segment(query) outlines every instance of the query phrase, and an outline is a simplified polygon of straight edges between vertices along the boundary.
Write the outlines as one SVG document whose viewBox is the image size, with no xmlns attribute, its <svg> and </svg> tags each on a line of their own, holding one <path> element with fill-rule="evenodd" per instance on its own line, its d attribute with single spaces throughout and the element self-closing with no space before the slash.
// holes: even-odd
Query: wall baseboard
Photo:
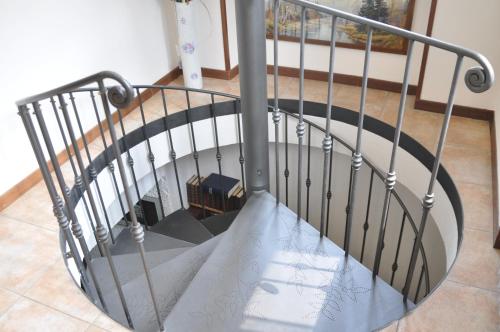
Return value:
<svg viewBox="0 0 500 332">
<path fill-rule="evenodd" d="M 42 180 L 42 175 L 39 169 L 37 169 L 0 196 L 0 211 L 5 209 Z M 160 85 L 167 85 L 181 75 L 181 70 L 177 67 L 171 71 L 154 83 Z M 100 136 L 99 126 L 97 125 L 85 133 L 85 138 L 89 143 Z M 139 106 L 139 101 L 136 97 L 132 102 L 130 106 L 122 110 L 122 115 L 126 115 Z M 152 97 L 154 93 L 153 89 L 146 89 L 141 92 L 141 99 L 143 102 Z M 68 157 L 65 150 L 57 154 L 58 163 L 62 164 L 68 160 Z M 81 150 L 83 147 L 83 138 L 79 138 L 77 143 Z M 113 123 L 117 123 L 119 118 L 116 112 L 113 115 Z M 105 119 L 101 123 L 106 130 L 108 127 Z M 50 161 L 47 164 L 50 171 L 54 170 Z"/>
<path fill-rule="evenodd" d="M 494 110 L 483 109 L 465 106 L 458 105 L 454 105 L 453 110 L 453 115 L 474 119 L 481 120 L 492 121 L 494 117 Z M 422 110 L 437 113 L 444 113 L 446 108 L 446 103 L 431 101 L 428 100 L 416 99 L 414 108 Z"/>
<path fill-rule="evenodd" d="M 493 118 L 490 123 L 491 154 L 492 172 L 492 184 L 493 214 L 493 245 L 495 249 L 500 249 L 500 225 L 498 200 L 499 196 L 498 179 L 499 181 L 497 169 L 498 165 L 497 145 L 496 136 L 496 124 L 494 118 Z"/>
<path fill-rule="evenodd" d="M 368 87 L 374 89 L 400 93 L 402 89 L 402 83 L 370 78 L 368 80 Z M 348 75 L 346 74 L 334 73 L 334 82 L 342 84 L 357 86 L 361 86 L 362 80 L 362 76 Z M 305 79 L 321 81 L 328 81 L 328 72 L 305 69 L 304 74 Z M 278 71 L 279 75 L 299 78 L 299 69 L 291 67 L 279 66 Z M 408 94 L 415 95 L 418 87 L 414 85 L 409 85 L 408 90 Z M 274 74 L 274 65 L 267 65 L 267 74 Z"/>
</svg>

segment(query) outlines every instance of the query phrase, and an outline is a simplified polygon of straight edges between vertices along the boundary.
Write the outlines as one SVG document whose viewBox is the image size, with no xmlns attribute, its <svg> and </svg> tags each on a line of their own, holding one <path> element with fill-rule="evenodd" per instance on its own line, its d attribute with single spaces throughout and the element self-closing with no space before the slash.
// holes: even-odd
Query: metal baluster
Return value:
<svg viewBox="0 0 500 332">
<path fill-rule="evenodd" d="M 280 0 L 274 0 L 274 31 L 273 38 L 274 60 L 274 105 L 272 115 L 274 125 L 275 133 L 275 156 L 276 178 L 276 204 L 279 205 L 280 199 L 280 187 L 279 174 L 280 170 L 279 161 L 279 125 L 281 118 L 281 114 L 279 108 L 279 74 L 278 51 L 278 26 L 279 14 Z"/>
<path fill-rule="evenodd" d="M 305 38 L 305 26 L 306 8 L 302 6 L 301 11 L 301 23 L 300 46 L 300 59 L 299 88 L 299 116 L 298 123 L 296 127 L 296 131 L 298 140 L 298 153 L 297 194 L 297 220 L 301 220 L 302 194 L 302 149 L 303 139 L 305 128 L 303 117 L 304 88 L 304 60 Z"/>
<path fill-rule="evenodd" d="M 368 27 L 367 36 L 366 49 L 364 63 L 360 104 L 359 118 L 356 142 L 356 148 L 352 158 L 352 163 L 351 167 L 353 171 L 352 180 L 352 188 L 349 197 L 349 212 L 347 220 L 345 237 L 344 248 L 346 258 L 349 254 L 349 249 L 353 214 L 355 202 L 355 197 L 357 181 L 357 176 L 362 164 L 361 148 L 364 116 L 365 114 L 365 104 L 367 89 L 369 64 L 370 60 L 371 48 L 373 32 L 371 27 Z"/>
<path fill-rule="evenodd" d="M 346 225 L 344 237 L 344 249 L 345 247 L 347 232 L 347 227 L 350 211 L 350 200 L 352 187 L 353 169 L 351 166 L 350 171 L 348 189 L 348 193 L 347 197 L 348 199 L 347 204 L 345 209 L 346 213 Z M 352 155 L 351 153 L 351 157 L 352 159 Z"/>
<path fill-rule="evenodd" d="M 107 167 L 111 175 L 114 187 L 119 203 L 123 216 L 124 222 L 128 223 L 124 206 L 115 173 L 115 168 L 113 162 L 109 158 L 106 152 L 106 159 Z M 100 117 L 95 98 L 94 92 L 90 90 L 90 94 L 97 121 L 100 134 L 103 144 L 105 152 L 109 149 L 105 138 L 104 129 Z"/>
<path fill-rule="evenodd" d="M 96 170 L 88 147 L 88 143 L 83 129 L 78 111 L 76 106 L 75 99 L 72 93 L 70 91 L 69 95 L 79 130 L 84 147 L 85 152 L 89 163 L 89 172 L 91 183 L 94 182 L 97 192 L 99 201 L 103 212 L 110 236 L 112 244 L 115 244 L 115 240 L 112 228 L 110 223 L 106 205 L 105 205 L 104 201 L 98 180 L 98 175 Z"/>
<path fill-rule="evenodd" d="M 59 130 L 61 134 L 67 155 L 72 169 L 75 181 L 75 185 L 78 190 L 84 205 L 88 220 L 89 223 L 93 232 L 94 237 L 96 241 L 97 247 L 101 256 L 104 255 L 101 247 L 96 235 L 96 229 L 94 224 L 92 220 L 92 216 L 88 205 L 87 200 L 84 194 L 85 190 L 83 186 L 83 182 L 78 174 L 78 172 L 74 163 L 73 157 L 71 152 L 69 146 L 58 111 L 55 100 L 51 96 L 50 100 L 52 107 L 54 113 L 58 124 Z"/>
<path fill-rule="evenodd" d="M 415 291 L 414 303 L 417 303 L 418 301 L 418 297 L 419 295 L 422 282 L 424 273 L 424 265 L 422 265 L 421 270 L 418 281 L 416 292 Z"/>
<path fill-rule="evenodd" d="M 463 56 L 458 56 L 454 72 L 444 118 L 435 159 L 427 192 L 422 202 L 423 211 L 416 240 L 416 244 L 413 249 L 403 292 L 405 302 L 407 299 L 412 280 L 419 248 L 420 248 L 424 231 L 430 210 L 433 206 L 434 202 L 434 186 L 437 178 L 437 174 L 440 166 L 441 158 L 448 128 L 452 113 L 456 89 L 459 74 L 463 60 Z"/>
<path fill-rule="evenodd" d="M 310 166 L 311 158 L 311 123 L 308 123 L 308 141 L 307 168 L 306 189 L 306 221 L 309 222 L 309 218 L 310 198 L 310 192 L 311 180 L 310 176 L 311 164 Z"/>
<path fill-rule="evenodd" d="M 168 121 L 168 111 L 165 93 L 164 88 L 160 89 L 161 93 L 164 112 L 165 115 L 163 119 L 165 127 L 167 131 L 168 142 L 169 146 L 170 155 L 174 168 L 175 177 L 181 206 L 182 209 L 185 209 L 180 183 L 177 165 L 176 154 L 174 147 L 172 138 L 171 131 Z"/>
<path fill-rule="evenodd" d="M 215 132 L 216 152 L 216 158 L 218 165 L 218 170 L 220 175 L 222 175 L 222 170 L 221 163 L 222 155 L 220 151 L 219 140 L 218 129 L 217 120 L 217 116 L 215 108 L 214 95 L 215 94 L 211 93 L 211 106 L 210 104 L 211 111 L 211 115 L 213 119 L 213 124 Z"/>
<path fill-rule="evenodd" d="M 361 252 L 360 260 L 361 264 L 363 261 L 365 249 L 366 239 L 367 232 L 369 228 L 369 215 L 371 202 L 372 192 L 374 173 L 374 169 L 372 169 L 371 172 L 370 178 L 370 182 L 368 196 L 367 206 L 366 210 L 365 221 L 363 225 L 363 236 Z"/>
<path fill-rule="evenodd" d="M 134 166 L 134 160 L 131 154 L 129 149 L 128 144 L 125 138 L 126 134 L 124 126 L 122 112 L 118 107 L 117 112 L 120 126 L 122 133 L 123 139 L 122 141 L 126 151 L 127 157 L 127 163 L 129 167 L 131 173 L 134 186 L 139 205 L 142 215 L 144 219 L 144 223 L 146 230 L 149 230 L 149 227 L 144 210 L 142 199 L 139 188 L 135 171 Z M 133 211 L 129 210 L 129 215 L 131 215 Z M 123 177 L 124 175 L 120 175 Z M 134 212 L 135 214 L 135 209 Z"/>
<path fill-rule="evenodd" d="M 91 260 L 91 255 L 84 237 L 82 229 L 71 202 L 71 191 L 67 185 L 61 170 L 59 161 L 58 160 L 42 112 L 38 103 L 33 104 L 35 113 L 45 145 L 51 161 L 66 207 L 67 214 L 68 214 L 71 221 L 71 229 L 74 235 L 78 240 L 83 253 L 83 260 L 89 272 L 96 290 L 98 298 L 101 303 L 104 310 L 107 311 L 106 305 L 103 299 L 102 293 L 95 274 Z M 77 262 L 77 266 L 82 276 L 82 282 L 87 293 L 91 295 L 90 285 L 88 282 L 83 264 L 79 264 L 78 253 L 77 256 L 73 256 Z M 66 239 L 70 247 L 74 246 L 74 243 L 72 243 Z M 62 201 L 60 199 L 58 204 L 62 205 Z M 75 245 L 73 249 L 77 250 Z"/>
<path fill-rule="evenodd" d="M 199 194 L 201 202 L 201 206 L 203 214 L 203 218 L 206 218 L 205 199 L 202 186 L 200 171 L 199 162 L 199 154 L 197 148 L 196 141 L 193 124 L 191 120 L 191 108 L 190 101 L 189 92 L 187 89 L 185 92 L 186 96 L 187 108 L 186 113 L 187 121 L 189 125 L 192 142 L 193 152 L 193 157 L 195 164 L 197 176 L 199 188 Z"/>
<path fill-rule="evenodd" d="M 326 215 L 326 227 L 325 233 L 328 238 L 329 231 L 330 211 L 330 206 L 332 195 L 331 187 L 332 183 L 332 179 L 333 161 L 333 152 L 331 152 L 329 158 L 329 174 L 328 187 L 328 191 L 326 195 L 327 200 Z M 332 141 L 332 148 L 333 146 L 333 139 Z M 331 134 L 330 137 L 331 139 Z"/>
<path fill-rule="evenodd" d="M 393 264 L 392 265 L 392 273 L 391 277 L 390 284 L 392 287 L 396 272 L 398 269 L 398 261 L 400 250 L 405 223 L 406 217 L 406 212 L 404 212 L 403 215 L 400 231 L 398 239 L 397 248 Z"/>
<path fill-rule="evenodd" d="M 289 195 L 289 178 L 290 172 L 288 166 L 288 114 L 285 114 L 285 168 L 284 172 L 285 180 L 285 201 L 287 208 L 289 204 L 288 200 Z"/>
<path fill-rule="evenodd" d="M 214 99 L 214 95 L 215 94 L 211 93 L 211 102 L 210 106 L 211 116 L 213 120 L 213 125 L 215 133 L 216 151 L 216 158 L 218 165 L 218 169 L 219 175 L 222 175 L 222 170 L 221 163 L 222 155 L 220 151 L 219 140 L 216 109 Z M 223 194 L 222 201 L 222 208 L 224 214 L 226 211 L 226 200 L 224 195 Z"/>
<path fill-rule="evenodd" d="M 375 258 L 374 267 L 372 271 L 372 277 L 375 278 L 379 271 L 382 252 L 382 247 L 384 240 L 385 230 L 387 222 L 390 200 L 391 194 L 396 183 L 396 173 L 395 171 L 397 151 L 399 147 L 399 143 L 405 110 L 406 99 L 409 82 L 410 68 L 414 41 L 409 39 L 408 44 L 407 55 L 402 88 L 398 113 L 398 117 L 394 137 L 389 169 L 384 182 L 386 187 L 383 207 L 382 218 L 379 229 L 379 233 Z"/>
<path fill-rule="evenodd" d="M 146 130 L 146 121 L 144 113 L 143 104 L 139 89 L 136 89 L 137 96 L 139 103 L 139 107 L 141 115 L 142 123 L 143 123 L 142 130 L 143 136 L 146 141 L 147 149 L 148 147 L 148 158 L 151 164 L 154 179 L 160 205 L 162 220 L 165 219 L 165 211 L 162 198 L 156 169 L 155 164 L 155 157 L 152 148 L 149 135 Z"/>
<path fill-rule="evenodd" d="M 234 108 L 236 116 L 237 128 L 238 135 L 239 155 L 239 160 L 241 172 L 241 176 L 243 188 L 243 192 L 246 194 L 245 176 L 244 169 L 244 161 L 245 163 L 243 148 L 242 139 L 241 126 L 240 119 L 241 111 L 238 109 L 237 102 L 241 102 L 235 100 L 234 103 Z"/>
<path fill-rule="evenodd" d="M 103 82 L 99 81 L 98 83 L 101 94 L 101 98 L 107 121 L 111 138 L 113 150 L 117 161 L 118 169 L 122 179 L 123 187 L 125 188 L 124 192 L 129 210 L 132 223 L 130 230 L 132 235 L 138 246 L 138 250 L 140 254 L 148 286 L 160 331 L 164 331 L 163 321 L 160 315 L 154 289 L 151 279 L 150 271 L 147 265 L 144 246 L 144 229 L 138 222 L 129 188 L 129 184 L 126 176 L 124 164 L 121 155 L 120 147 L 119 147 L 115 129 L 113 122 L 113 118 L 111 113 L 106 94 L 106 89 Z"/>
<path fill-rule="evenodd" d="M 325 114 L 326 121 L 325 126 L 325 136 L 323 140 L 322 145 L 324 155 L 323 172 L 323 178 L 321 200 L 320 229 L 320 235 L 322 238 L 324 228 L 326 222 L 326 234 L 328 234 L 329 213 L 325 214 L 325 210 L 328 199 L 328 209 L 330 204 L 331 192 L 330 190 L 330 198 L 327 197 L 327 185 L 326 183 L 328 163 L 330 163 L 329 188 L 331 188 L 331 160 L 332 140 L 330 130 L 331 124 L 331 113 L 333 94 L 333 82 L 335 53 L 336 35 L 336 25 L 337 17 L 333 16 L 332 23 L 330 53 L 329 67 L 328 82 L 327 103 Z"/>
<path fill-rule="evenodd" d="M 57 95 L 68 133 L 75 155 L 76 160 L 79 167 L 84 187 L 87 193 L 96 224 L 96 232 L 98 240 L 101 244 L 101 246 L 109 264 L 113 279 L 128 323 L 131 328 L 133 328 L 133 324 L 119 279 L 114 262 L 109 249 L 109 237 L 106 228 L 102 225 L 93 193 L 90 189 L 90 181 L 86 172 L 82 157 L 80 153 L 78 145 L 66 105 L 63 95 L 59 94 Z"/>
</svg>

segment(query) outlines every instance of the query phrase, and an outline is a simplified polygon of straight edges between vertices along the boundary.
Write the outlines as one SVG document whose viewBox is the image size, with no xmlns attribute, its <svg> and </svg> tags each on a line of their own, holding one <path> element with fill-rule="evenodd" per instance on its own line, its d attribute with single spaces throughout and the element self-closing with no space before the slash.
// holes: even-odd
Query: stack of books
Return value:
<svg viewBox="0 0 500 332">
<path fill-rule="evenodd" d="M 186 185 L 188 200 L 189 204 L 194 207 L 203 208 L 214 213 L 222 213 L 226 211 L 233 211 L 241 208 L 245 202 L 246 196 L 239 180 L 219 174 L 212 173 L 207 178 L 194 175 L 187 181 Z"/>
</svg>

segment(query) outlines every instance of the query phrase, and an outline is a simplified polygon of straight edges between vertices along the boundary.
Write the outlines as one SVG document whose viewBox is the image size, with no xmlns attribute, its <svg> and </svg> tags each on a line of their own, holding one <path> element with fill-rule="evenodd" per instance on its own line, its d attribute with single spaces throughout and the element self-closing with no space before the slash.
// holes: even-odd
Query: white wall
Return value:
<svg viewBox="0 0 500 332">
<path fill-rule="evenodd" d="M 172 33 L 175 22 L 166 18 L 173 12 L 173 3 L 165 0 L 136 1 L 132 0 L 110 0 L 106 1 L 88 0 L 65 1 L 59 0 L 35 1 L 21 0 L 13 1 L 1 0 L 0 5 L 0 74 L 0 169 L 0 195 L 38 168 L 14 103 L 17 99 L 47 90 L 102 70 L 115 70 L 133 83 L 153 83 L 175 67 L 177 60 Z"/>
</svg>

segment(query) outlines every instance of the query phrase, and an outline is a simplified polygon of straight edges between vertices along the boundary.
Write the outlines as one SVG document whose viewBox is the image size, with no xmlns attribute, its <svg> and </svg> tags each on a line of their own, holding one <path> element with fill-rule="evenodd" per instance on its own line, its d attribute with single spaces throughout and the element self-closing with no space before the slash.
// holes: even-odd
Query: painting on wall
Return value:
<svg viewBox="0 0 500 332">
<path fill-rule="evenodd" d="M 308 0 L 314 3 L 372 19 L 398 27 L 410 30 L 411 26 L 415 0 Z M 306 13 L 306 43 L 329 45 L 330 41 L 332 24 L 331 16 L 308 9 Z M 281 0 L 280 4 L 279 27 L 279 40 L 299 42 L 300 34 L 300 24 L 301 8 Z M 367 37 L 366 27 L 338 17 L 337 26 L 336 45 L 342 47 L 364 49 Z M 398 36 L 378 30 L 373 30 L 372 50 L 383 52 L 406 54 L 407 40 Z M 274 0 L 266 0 L 266 29 L 268 38 L 273 38 L 273 12 Z"/>
</svg>

